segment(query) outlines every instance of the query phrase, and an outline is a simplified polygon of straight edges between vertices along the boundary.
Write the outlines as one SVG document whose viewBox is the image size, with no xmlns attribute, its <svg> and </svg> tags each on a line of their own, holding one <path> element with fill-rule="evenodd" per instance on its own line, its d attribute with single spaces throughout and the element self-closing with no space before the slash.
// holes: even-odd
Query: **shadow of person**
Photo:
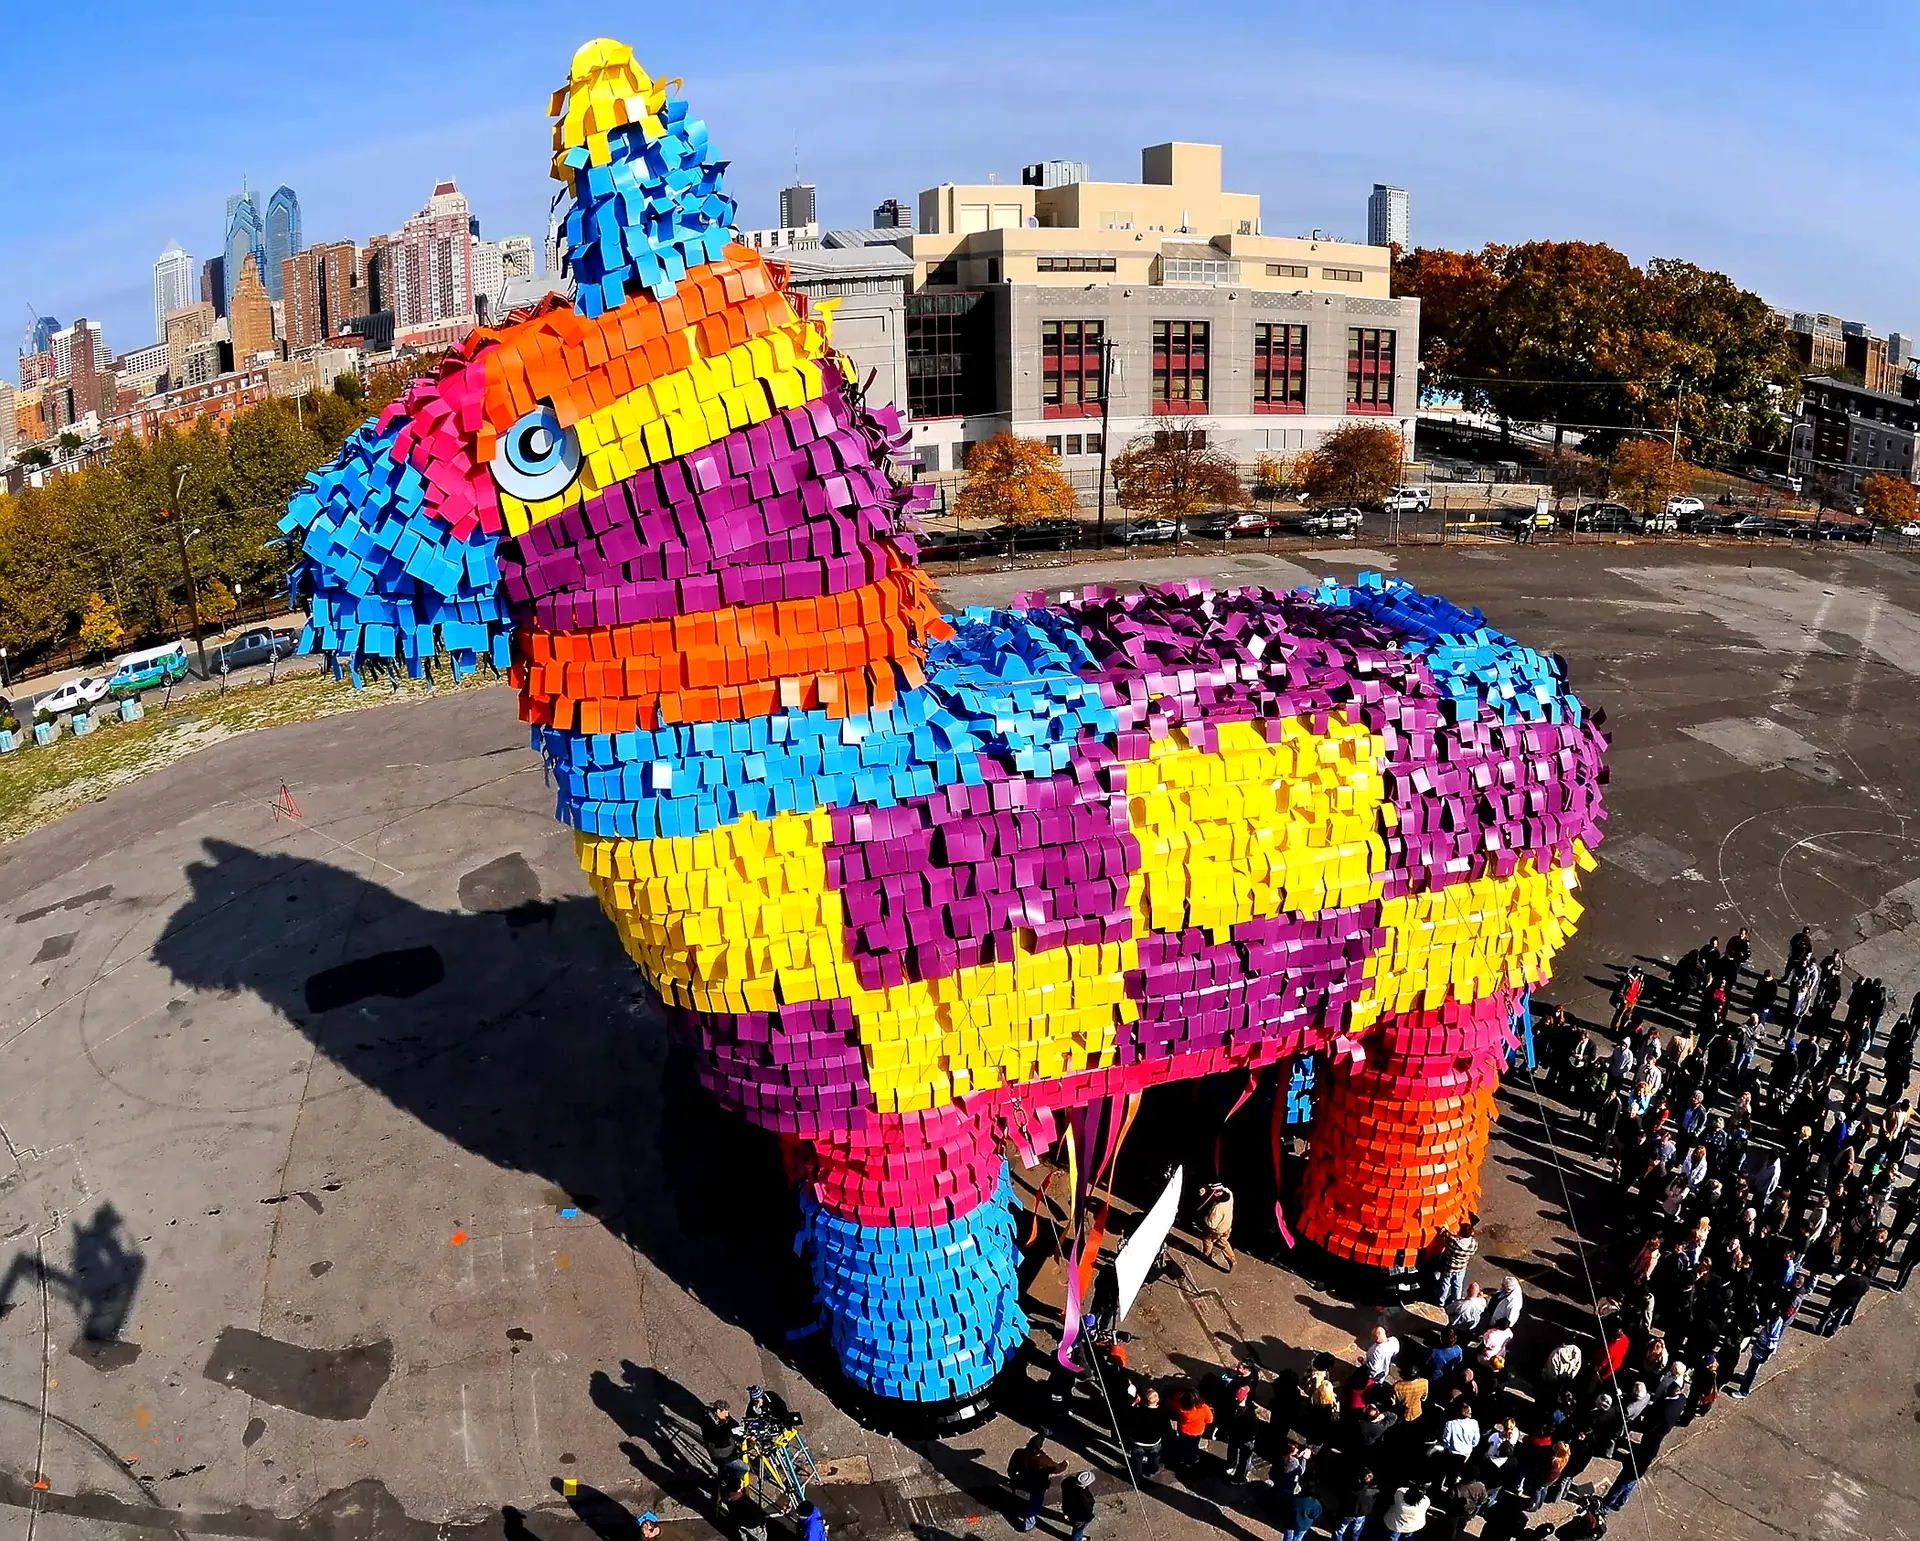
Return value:
<svg viewBox="0 0 1920 1541">
<path fill-rule="evenodd" d="M 617 1500 L 598 1489 L 582 1482 L 573 1494 L 565 1495 L 566 1502 L 580 1523 L 594 1536 L 603 1541 L 632 1541 L 639 1534 L 637 1517 Z M 561 1479 L 555 1479 L 555 1487 L 561 1487 Z"/>
<path fill-rule="evenodd" d="M 123 1367 L 139 1355 L 139 1346 L 122 1342 L 121 1334 L 130 1316 L 147 1263 L 133 1240 L 124 1233 L 124 1219 L 111 1203 L 101 1203 L 87 1223 L 73 1222 L 69 1244 L 70 1262 L 64 1269 L 41 1261 L 31 1251 L 18 1252 L 0 1278 L 0 1316 L 10 1310 L 15 1289 L 42 1283 L 78 1315 L 80 1332 L 72 1352 L 107 1370 Z"/>
<path fill-rule="evenodd" d="M 689 1390 L 661 1371 L 622 1360 L 618 1382 L 603 1371 L 594 1371 L 589 1381 L 590 1400 L 631 1440 L 621 1445 L 631 1461 L 661 1489 L 679 1496 L 711 1486 L 712 1470 L 699 1428 L 705 1407 Z M 649 1450 L 639 1448 L 642 1440 Z"/>
<path fill-rule="evenodd" d="M 704 1305 L 798 1367 L 825 1350 L 785 1335 L 815 1319 L 810 1276 L 790 1245 L 799 1217 L 777 1138 L 719 1107 L 700 1087 L 697 1069 L 592 897 L 570 896 L 540 902 L 537 879 L 524 861 L 498 857 L 462 880 L 463 911 L 432 910 L 340 866 L 215 839 L 187 869 L 188 893 L 153 944 L 152 956 L 177 983 L 202 991 L 251 993 L 281 1015 L 323 1055 L 401 1110 L 488 1162 L 544 1178 L 555 1205 L 577 1207 L 644 1254 Z"/>
</svg>

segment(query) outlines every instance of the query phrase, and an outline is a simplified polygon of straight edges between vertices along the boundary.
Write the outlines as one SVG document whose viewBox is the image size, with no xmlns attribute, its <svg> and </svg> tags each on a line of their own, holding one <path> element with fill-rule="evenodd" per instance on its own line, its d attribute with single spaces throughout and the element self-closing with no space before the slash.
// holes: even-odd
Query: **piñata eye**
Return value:
<svg viewBox="0 0 1920 1541">
<path fill-rule="evenodd" d="M 552 498 L 570 486 L 579 474 L 581 457 L 578 438 L 573 429 L 562 426 L 552 408 L 542 405 L 519 419 L 499 441 L 490 469 L 500 490 L 529 503 Z"/>
</svg>

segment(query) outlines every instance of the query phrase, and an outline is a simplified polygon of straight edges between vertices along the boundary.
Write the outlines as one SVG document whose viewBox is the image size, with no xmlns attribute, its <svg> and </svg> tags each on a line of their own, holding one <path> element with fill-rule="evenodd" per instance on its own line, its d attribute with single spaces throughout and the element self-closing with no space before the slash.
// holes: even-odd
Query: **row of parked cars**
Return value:
<svg viewBox="0 0 1920 1541">
<path fill-rule="evenodd" d="M 1106 526 L 1105 543 L 1125 547 L 1147 544 L 1172 544 L 1184 539 L 1239 540 L 1277 535 L 1350 536 L 1360 533 L 1366 511 L 1353 505 L 1299 510 L 1226 512 L 1200 519 L 1153 518 L 1116 520 Z M 1016 552 L 1091 548 L 1102 537 L 1094 524 L 1076 518 L 1053 518 L 1013 527 L 1003 525 L 981 530 L 943 529 L 930 531 L 917 542 L 923 560 L 954 561 Z M 1423 512 L 1431 503 L 1428 488 L 1398 488 L 1385 505 L 1388 513 Z"/>
<path fill-rule="evenodd" d="M 65 683 L 33 702 L 32 717 L 39 722 L 90 709 L 105 700 L 117 701 L 136 698 L 146 691 L 182 681 L 188 675 L 190 654 L 186 642 L 177 642 L 120 656 L 111 673 L 83 676 Z M 240 669 L 283 659 L 297 651 L 299 631 L 261 628 L 213 650 L 207 658 L 210 675 L 225 676 Z M 5 701 L 0 699 L 0 716 L 11 714 Z"/>
</svg>

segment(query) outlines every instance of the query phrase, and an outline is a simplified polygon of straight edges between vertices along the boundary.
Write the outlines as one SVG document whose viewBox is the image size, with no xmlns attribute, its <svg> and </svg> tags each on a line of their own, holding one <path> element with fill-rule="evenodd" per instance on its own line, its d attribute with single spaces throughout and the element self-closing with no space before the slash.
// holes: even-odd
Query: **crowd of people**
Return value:
<svg viewBox="0 0 1920 1541">
<path fill-rule="evenodd" d="M 1427 1262 L 1431 1298 L 1416 1339 L 1396 1337 L 1384 1312 L 1352 1362 L 1327 1354 L 1272 1377 L 1245 1360 L 1203 1378 L 1171 1384 L 1129 1368 L 1126 1341 L 1110 1331 L 1087 1336 L 1083 1373 L 1053 1378 L 1048 1429 L 1108 1430 L 1103 1455 L 1135 1482 L 1175 1480 L 1249 1487 L 1248 1506 L 1294 1541 L 1388 1537 L 1592 1537 L 1626 1504 L 1674 1429 L 1710 1414 L 1721 1396 L 1747 1397 L 1795 1323 L 1828 1336 L 1843 1329 L 1876 1285 L 1904 1290 L 1920 1257 L 1920 1185 L 1905 1176 L 1914 1130 L 1909 1085 L 1920 996 L 1888 1028 L 1889 992 L 1874 978 L 1844 988 L 1838 952 L 1819 957 L 1805 929 L 1790 940 L 1783 973 L 1755 967 L 1746 930 L 1693 949 L 1656 979 L 1635 967 L 1620 978 L 1604 1034 L 1557 1009 L 1537 1025 L 1535 1087 L 1569 1111 L 1547 1114 L 1561 1160 L 1593 1162 L 1613 1186 L 1600 1245 L 1595 1298 L 1584 1302 L 1579 1331 L 1546 1329 L 1513 1274 L 1483 1282 L 1474 1223 L 1442 1235 Z M 1091 1467 L 1067 1475 L 1041 1433 L 1015 1454 L 1007 1472 L 1022 1530 L 1039 1522 L 1056 1476 L 1072 1541 L 1090 1532 L 1097 1508 Z M 1595 1461 L 1619 1463 L 1608 1481 L 1580 1482 Z"/>
</svg>

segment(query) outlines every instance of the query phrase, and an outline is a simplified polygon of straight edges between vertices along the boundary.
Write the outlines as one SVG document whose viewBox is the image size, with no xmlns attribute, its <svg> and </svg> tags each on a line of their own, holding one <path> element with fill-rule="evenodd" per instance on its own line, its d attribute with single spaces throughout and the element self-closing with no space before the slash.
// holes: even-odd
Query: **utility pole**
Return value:
<svg viewBox="0 0 1920 1541">
<path fill-rule="evenodd" d="M 1097 498 L 1096 549 L 1103 550 L 1108 472 L 1110 406 L 1112 383 L 1112 360 L 1115 343 L 1103 326 L 1101 346 L 1101 420 L 1102 426 Z"/>
<path fill-rule="evenodd" d="M 191 566 L 184 521 L 180 508 L 180 502 L 190 468 L 186 463 L 173 468 L 171 505 L 169 515 L 174 525 L 186 589 L 188 609 L 202 680 L 208 679 L 208 668 L 201 631 L 197 601 L 197 589 Z"/>
</svg>

